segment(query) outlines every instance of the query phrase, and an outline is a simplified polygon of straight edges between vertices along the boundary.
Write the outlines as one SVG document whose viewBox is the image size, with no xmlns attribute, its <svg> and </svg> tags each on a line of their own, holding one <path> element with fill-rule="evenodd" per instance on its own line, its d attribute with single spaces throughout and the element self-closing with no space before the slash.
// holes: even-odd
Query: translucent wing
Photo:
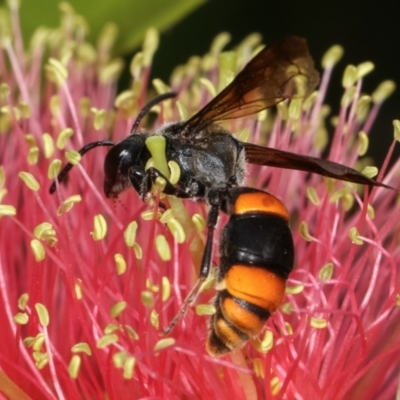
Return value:
<svg viewBox="0 0 400 400">
<path fill-rule="evenodd" d="M 367 185 L 379 186 L 392 189 L 391 187 L 376 181 L 365 176 L 359 172 L 353 169 L 337 163 L 330 161 L 303 155 L 288 152 L 271 148 L 256 145 L 248 143 L 241 143 L 244 145 L 247 162 L 254 164 L 289 169 L 299 170 L 313 173 L 341 180 Z"/>
<path fill-rule="evenodd" d="M 266 47 L 251 60 L 229 85 L 196 114 L 183 124 L 183 130 L 179 133 L 186 137 L 192 136 L 208 126 L 218 121 L 233 119 L 255 114 L 288 98 L 305 98 L 309 96 L 319 82 L 319 75 L 314 67 L 314 63 L 309 53 L 305 38 L 288 37 Z"/>
</svg>

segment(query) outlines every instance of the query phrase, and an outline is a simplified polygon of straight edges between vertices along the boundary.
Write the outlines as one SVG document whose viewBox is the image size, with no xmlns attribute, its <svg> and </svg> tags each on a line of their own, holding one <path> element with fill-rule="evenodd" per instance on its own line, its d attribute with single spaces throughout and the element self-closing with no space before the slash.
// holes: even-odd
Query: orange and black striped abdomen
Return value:
<svg viewBox="0 0 400 400">
<path fill-rule="evenodd" d="M 294 250 L 292 236 L 288 224 L 289 213 L 283 203 L 271 194 L 259 190 L 241 187 L 230 190 L 230 198 L 223 208 L 230 214 L 230 218 L 223 230 L 220 245 L 220 265 L 218 279 L 218 286 L 220 290 L 215 299 L 215 304 L 217 311 L 210 320 L 210 331 L 207 346 L 209 353 L 215 356 L 222 355 L 242 346 L 251 338 L 259 334 L 268 318 L 281 304 L 284 294 L 286 280 L 293 267 L 294 257 Z"/>
</svg>

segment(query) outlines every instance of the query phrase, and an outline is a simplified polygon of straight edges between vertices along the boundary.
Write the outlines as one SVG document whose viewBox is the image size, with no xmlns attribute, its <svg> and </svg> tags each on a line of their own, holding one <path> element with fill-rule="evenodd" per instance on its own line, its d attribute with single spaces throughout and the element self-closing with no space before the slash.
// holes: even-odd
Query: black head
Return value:
<svg viewBox="0 0 400 400">
<path fill-rule="evenodd" d="M 150 157 L 149 153 L 145 145 L 147 134 L 136 134 L 137 129 L 141 121 L 153 106 L 167 99 L 175 97 L 176 93 L 171 92 L 160 95 L 149 102 L 139 113 L 132 127 L 129 137 L 121 142 L 117 143 L 108 140 L 93 142 L 84 146 L 79 152 L 82 156 L 90 150 L 96 147 L 103 146 L 112 146 L 105 159 L 104 168 L 105 177 L 104 184 L 104 192 L 107 197 L 117 197 L 119 193 L 127 188 L 132 184 L 137 191 L 140 192 L 141 180 L 143 175 L 141 169 L 143 165 L 143 173 L 145 164 Z M 58 182 L 65 180 L 69 172 L 72 168 L 74 164 L 68 163 L 59 174 L 57 178 Z M 53 182 L 49 190 L 50 194 L 54 193 L 56 189 L 56 182 Z M 138 171 L 135 171 L 135 166 L 139 167 Z"/>
<path fill-rule="evenodd" d="M 128 138 L 114 146 L 107 154 L 104 163 L 104 192 L 107 198 L 116 198 L 123 191 L 127 189 L 132 185 L 140 195 L 141 185 L 145 175 L 145 165 L 151 156 L 146 146 L 145 142 L 148 136 L 147 134 L 131 134 Z"/>
</svg>

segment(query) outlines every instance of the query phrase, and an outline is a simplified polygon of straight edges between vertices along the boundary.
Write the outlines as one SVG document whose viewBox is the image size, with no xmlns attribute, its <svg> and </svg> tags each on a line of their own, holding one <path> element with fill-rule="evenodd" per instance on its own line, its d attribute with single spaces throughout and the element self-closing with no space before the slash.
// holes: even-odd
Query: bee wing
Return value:
<svg viewBox="0 0 400 400">
<path fill-rule="evenodd" d="M 394 188 L 369 178 L 357 171 L 341 164 L 330 161 L 312 157 L 256 145 L 249 143 L 242 143 L 245 149 L 246 159 L 249 163 L 274 167 L 304 171 L 345 181 L 368 185 L 378 186 L 392 189 Z"/>
<path fill-rule="evenodd" d="M 314 63 L 309 53 L 306 40 L 298 37 L 288 37 L 266 47 L 251 60 L 229 85 L 196 114 L 183 124 L 182 135 L 186 137 L 194 136 L 201 130 L 218 121 L 233 119 L 255 114 L 288 98 L 305 98 L 309 96 L 319 82 L 319 75 L 314 67 Z"/>
</svg>

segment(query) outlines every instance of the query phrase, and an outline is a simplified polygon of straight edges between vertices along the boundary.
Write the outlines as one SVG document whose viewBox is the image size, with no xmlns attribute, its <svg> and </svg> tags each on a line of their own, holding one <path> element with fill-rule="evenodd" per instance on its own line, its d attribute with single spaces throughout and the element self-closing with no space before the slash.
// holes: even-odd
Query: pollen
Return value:
<svg viewBox="0 0 400 400">
<path fill-rule="evenodd" d="M 93 126 L 96 130 L 100 130 L 100 129 L 104 128 L 104 126 L 106 118 L 106 111 L 103 109 L 98 109 L 92 106 L 91 111 L 94 115 Z"/>
<path fill-rule="evenodd" d="M 97 342 L 96 345 L 97 348 L 101 349 L 109 346 L 117 342 L 118 342 L 118 336 L 115 334 L 110 334 L 102 336 Z"/>
<path fill-rule="evenodd" d="M 201 316 L 206 315 L 210 316 L 216 313 L 216 309 L 214 305 L 210 304 L 197 304 L 195 310 L 196 314 Z"/>
<path fill-rule="evenodd" d="M 107 347 L 117 342 L 118 342 L 118 336 L 114 333 L 111 334 L 102 336 L 98 341 L 97 340 L 96 346 L 98 349 L 102 349 L 105 347 Z"/>
<path fill-rule="evenodd" d="M 231 40 L 231 36 L 229 32 L 222 32 L 215 36 L 210 47 L 210 53 L 214 56 L 218 55 L 225 47 Z"/>
<path fill-rule="evenodd" d="M 202 215 L 196 213 L 192 216 L 192 220 L 195 226 L 198 233 L 202 233 L 204 230 L 206 226 L 206 222 Z"/>
<path fill-rule="evenodd" d="M 165 212 L 164 211 L 160 217 L 160 222 L 164 224 L 168 223 L 173 217 L 174 219 L 174 214 L 172 209 L 167 209 Z"/>
<path fill-rule="evenodd" d="M 173 218 L 171 218 L 167 223 L 167 225 L 169 229 L 173 235 L 176 241 L 180 244 L 184 243 L 186 239 L 186 236 L 184 230 L 182 226 L 178 221 L 177 219 Z"/>
<path fill-rule="evenodd" d="M 256 376 L 261 378 L 265 378 L 264 371 L 261 359 L 260 358 L 257 358 L 253 359 L 253 369 L 255 373 Z"/>
<path fill-rule="evenodd" d="M 44 260 L 46 255 L 45 249 L 40 241 L 36 239 L 31 240 L 31 241 L 30 245 L 36 261 L 39 262 Z"/>
<path fill-rule="evenodd" d="M 321 64 L 324 69 L 330 69 L 334 67 L 341 59 L 344 53 L 344 50 L 342 46 L 338 45 L 333 45 L 324 55 Z"/>
<path fill-rule="evenodd" d="M 133 247 L 133 246 L 135 243 L 138 226 L 138 223 L 135 221 L 133 221 L 130 223 L 129 224 L 124 232 L 124 236 L 125 242 L 128 247 Z"/>
<path fill-rule="evenodd" d="M 15 216 L 16 214 L 16 210 L 14 206 L 10 205 L 1 205 L 0 203 L 0 217 L 5 216 Z"/>
<path fill-rule="evenodd" d="M 161 216 L 165 214 L 168 211 L 170 211 L 170 209 L 166 210 L 162 215 L 158 210 L 152 209 L 148 210 L 147 210 L 141 213 L 140 216 L 143 220 L 147 221 L 152 220 L 155 218 L 159 218 L 161 221 Z"/>
<path fill-rule="evenodd" d="M 80 356 L 75 354 L 76 355 L 73 355 L 70 362 L 68 366 L 68 373 L 69 375 L 72 379 L 76 379 L 78 376 L 81 364 L 81 358 Z"/>
<path fill-rule="evenodd" d="M 138 334 L 133 328 L 128 325 L 125 325 L 124 327 L 126 331 L 127 332 L 129 337 L 133 340 L 137 340 L 139 339 L 139 335 Z"/>
<path fill-rule="evenodd" d="M 334 203 L 339 200 L 344 196 L 348 194 L 349 193 L 349 189 L 345 187 L 338 190 L 331 194 L 329 201 L 332 203 Z"/>
<path fill-rule="evenodd" d="M 25 293 L 21 295 L 18 300 L 18 307 L 19 309 L 24 311 L 26 309 L 29 299 L 29 294 L 27 293 Z"/>
<path fill-rule="evenodd" d="M 37 352 L 33 352 L 33 357 L 36 366 L 39 370 L 44 368 L 48 363 L 49 361 L 49 357 L 47 353 Z"/>
<path fill-rule="evenodd" d="M 127 265 L 125 260 L 122 254 L 121 254 L 118 253 L 114 255 L 114 259 L 116 267 L 117 273 L 119 275 L 121 275 L 125 273 L 127 269 Z"/>
<path fill-rule="evenodd" d="M 39 148 L 37 147 L 31 147 L 28 152 L 27 161 L 29 165 L 33 165 L 37 164 L 39 155 Z"/>
<path fill-rule="evenodd" d="M 18 173 L 19 178 L 23 181 L 30 190 L 37 192 L 40 188 L 40 184 L 32 174 L 27 172 L 22 171 Z"/>
<path fill-rule="evenodd" d="M 97 214 L 99 215 L 94 216 L 94 230 L 92 233 L 93 240 L 98 241 L 104 239 L 107 233 L 107 224 L 105 219 L 101 214 Z"/>
<path fill-rule="evenodd" d="M 72 195 L 63 201 L 62 206 L 61 204 L 57 211 L 57 215 L 61 215 L 64 212 L 68 212 L 73 208 L 74 204 L 78 203 L 82 201 L 82 197 L 79 195 Z"/>
<path fill-rule="evenodd" d="M 320 204 L 320 199 L 314 187 L 308 187 L 306 191 L 306 195 L 309 200 L 316 206 L 319 206 Z"/>
<path fill-rule="evenodd" d="M 286 286 L 285 291 L 286 294 L 297 295 L 295 294 L 300 294 L 304 289 L 304 285 L 302 284 L 297 284 L 299 285 L 290 286 Z"/>
<path fill-rule="evenodd" d="M 310 326 L 317 329 L 323 329 L 327 327 L 328 323 L 326 319 L 322 318 L 312 317 L 310 321 Z"/>
<path fill-rule="evenodd" d="M 135 243 L 134 242 L 133 249 L 136 259 L 142 259 L 143 253 L 142 249 L 139 244 Z"/>
<path fill-rule="evenodd" d="M 294 99 L 290 102 L 288 110 L 289 118 L 293 120 L 297 120 L 299 119 L 301 115 L 302 105 L 302 100 L 300 99 Z"/>
<path fill-rule="evenodd" d="M 24 138 L 29 148 L 37 147 L 37 143 L 35 137 L 31 134 L 26 134 L 25 133 Z"/>
<path fill-rule="evenodd" d="M 60 113 L 61 109 L 61 101 L 59 96 L 57 95 L 52 95 L 50 99 L 50 103 L 49 104 L 51 113 L 53 117 L 57 117 Z"/>
<path fill-rule="evenodd" d="M 84 342 L 79 342 L 81 343 L 77 343 L 71 348 L 71 352 L 74 353 L 83 353 L 89 356 L 93 355 L 90 347 L 88 343 Z"/>
<path fill-rule="evenodd" d="M 366 133 L 362 131 L 361 130 L 358 134 L 359 141 L 358 148 L 358 155 L 361 156 L 365 155 L 366 151 L 367 152 L 369 145 L 369 139 Z"/>
<path fill-rule="evenodd" d="M 158 293 L 159 291 L 159 286 L 155 284 L 148 278 L 146 280 L 146 288 L 150 290 L 155 293 Z"/>
<path fill-rule="evenodd" d="M 275 378 L 272 378 L 270 383 L 271 391 L 272 395 L 275 396 L 280 392 L 282 386 L 280 381 L 278 377 L 273 377 Z"/>
<path fill-rule="evenodd" d="M 45 241 L 51 246 L 54 246 L 57 241 L 56 235 L 56 231 L 55 231 L 50 223 L 46 222 L 45 222 L 35 227 L 34 232 L 33 232 L 35 237 L 40 240 Z"/>
<path fill-rule="evenodd" d="M 393 120 L 394 134 L 394 138 L 396 141 L 400 141 L 400 120 Z"/>
<path fill-rule="evenodd" d="M 57 138 L 56 143 L 57 148 L 61 150 L 65 149 L 65 147 L 68 141 L 72 136 L 74 132 L 73 131 L 71 128 L 66 128 L 61 131 L 60 132 Z"/>
<path fill-rule="evenodd" d="M 286 331 L 288 335 L 293 335 L 294 331 L 292 326 L 289 322 L 285 322 L 284 324 Z"/>
<path fill-rule="evenodd" d="M 357 228 L 355 227 L 354 227 L 349 230 L 349 237 L 353 244 L 360 245 L 361 245 L 364 243 L 363 240 L 362 240 Z"/>
<path fill-rule="evenodd" d="M 123 375 L 124 379 L 132 379 L 134 374 L 134 369 L 136 362 L 136 358 L 132 356 L 128 356 L 126 360 L 123 367 Z"/>
<path fill-rule="evenodd" d="M 33 349 L 33 350 L 37 352 L 41 351 L 45 342 L 45 338 L 43 333 L 38 333 L 33 339 L 30 343 L 30 345 Z"/>
<path fill-rule="evenodd" d="M 395 82 L 390 80 L 387 80 L 382 82 L 372 94 L 371 96 L 373 102 L 379 104 L 383 102 L 393 93 L 396 88 L 396 84 Z"/>
<path fill-rule="evenodd" d="M 107 325 L 106 325 L 103 331 L 105 335 L 107 335 L 111 334 L 120 330 L 120 325 L 116 323 L 111 323 Z"/>
<path fill-rule="evenodd" d="M 125 309 L 126 309 L 127 305 L 126 301 L 121 301 L 117 303 L 111 308 L 110 315 L 114 318 L 116 318 L 120 316 Z"/>
<path fill-rule="evenodd" d="M 123 368 L 124 365 L 127 358 L 127 354 L 126 351 L 121 351 L 113 354 L 112 359 L 113 363 L 116 368 Z"/>
<path fill-rule="evenodd" d="M 162 350 L 175 344 L 175 339 L 171 338 L 165 338 L 160 340 L 159 340 L 154 347 L 154 351 L 156 352 Z"/>
<path fill-rule="evenodd" d="M 28 323 L 29 321 L 29 317 L 27 313 L 23 312 L 20 312 L 16 314 L 15 315 L 13 318 L 15 323 L 19 324 L 20 325 L 24 325 Z"/>
<path fill-rule="evenodd" d="M 334 270 L 334 264 L 332 263 L 328 263 L 324 265 L 319 272 L 319 278 L 321 282 L 325 282 L 330 280 L 332 278 Z"/>
<path fill-rule="evenodd" d="M 174 185 L 178 183 L 180 179 L 181 173 L 181 171 L 179 165 L 174 161 L 170 161 L 169 160 L 168 165 L 170 171 L 170 175 L 169 179 L 170 183 Z"/>
<path fill-rule="evenodd" d="M 309 242 L 313 240 L 312 236 L 310 234 L 308 229 L 308 225 L 306 221 L 302 221 L 299 226 L 299 230 L 300 234 L 304 240 L 308 241 Z"/>
<path fill-rule="evenodd" d="M 212 98 L 214 98 L 216 95 L 216 89 L 212 82 L 208 79 L 203 77 L 199 79 L 199 82 L 205 87 Z"/>
<path fill-rule="evenodd" d="M 141 292 L 141 301 L 144 306 L 148 307 L 152 307 L 154 304 L 154 296 L 152 292 L 148 290 L 145 290 Z"/>
<path fill-rule="evenodd" d="M 74 150 L 70 150 L 70 151 L 65 152 L 65 156 L 69 163 L 73 164 L 71 165 L 76 165 L 80 162 L 82 157 L 80 153 Z"/>
<path fill-rule="evenodd" d="M 163 136 L 158 135 L 152 136 L 146 139 L 146 146 L 150 152 L 153 159 L 155 168 L 163 174 L 167 178 L 169 178 L 169 169 L 167 163 L 165 154 L 166 148 L 166 140 Z"/>
<path fill-rule="evenodd" d="M 158 47 L 159 43 L 159 34 L 157 29 L 153 28 L 149 28 L 146 32 L 145 36 L 142 50 L 143 52 L 143 66 L 147 67 L 151 65 L 153 57 L 154 54 Z"/>
<path fill-rule="evenodd" d="M 270 350 L 271 350 L 274 345 L 274 339 L 272 331 L 271 332 L 268 328 L 265 333 L 263 339 L 261 340 L 260 347 L 259 351 L 262 353 L 266 353 Z"/>
<path fill-rule="evenodd" d="M 54 142 L 53 138 L 50 134 L 46 133 L 43 133 L 42 137 L 44 153 L 45 158 L 48 159 L 53 156 L 55 148 L 54 147 Z"/>
<path fill-rule="evenodd" d="M 291 78 L 293 81 L 293 93 L 290 94 L 294 100 L 300 100 L 306 97 L 308 92 L 307 83 L 308 85 L 308 78 L 302 75 L 298 75 Z M 295 116 L 293 119 L 298 119 L 300 115 L 299 115 L 301 110 L 301 101 L 299 104 L 295 106 L 294 116 Z M 297 118 L 296 118 L 297 114 L 298 116 Z"/>
<path fill-rule="evenodd" d="M 48 169 L 48 173 L 47 175 L 49 179 L 55 179 L 58 175 L 61 169 L 62 165 L 62 164 L 61 160 L 57 159 L 54 159 L 50 164 Z"/>
<path fill-rule="evenodd" d="M 163 276 L 162 279 L 162 295 L 161 295 L 163 303 L 169 299 L 171 292 L 171 285 L 169 280 L 168 277 Z"/>
<path fill-rule="evenodd" d="M 357 68 L 353 65 L 348 65 L 345 70 L 342 79 L 342 86 L 346 89 L 353 87 L 357 80 Z"/>
<path fill-rule="evenodd" d="M 157 329 L 159 329 L 159 315 L 155 310 L 152 310 L 151 314 L 150 312 L 150 322 L 153 327 Z"/>
<path fill-rule="evenodd" d="M 114 102 L 114 106 L 118 109 L 127 109 L 131 108 L 134 101 L 134 95 L 133 91 L 129 90 L 128 90 L 121 92 L 116 98 Z"/>
<path fill-rule="evenodd" d="M 368 216 L 372 221 L 375 217 L 375 211 L 374 207 L 370 204 L 368 204 L 367 209 L 367 214 Z"/>
<path fill-rule="evenodd" d="M 171 250 L 169 244 L 164 235 L 157 235 L 155 239 L 155 243 L 157 252 L 159 255 L 162 261 L 170 261 L 171 259 Z"/>
<path fill-rule="evenodd" d="M 99 79 L 101 83 L 106 84 L 111 84 L 116 82 L 123 71 L 124 65 L 123 61 L 120 59 L 114 59 L 102 67 L 100 68 L 99 75 Z"/>
<path fill-rule="evenodd" d="M 59 86 L 62 86 L 67 78 L 68 78 L 68 72 L 64 65 L 58 60 L 53 58 L 50 58 L 48 63 L 45 67 L 46 73 L 47 71 L 47 76 L 48 78 Z"/>
<path fill-rule="evenodd" d="M 290 314 L 294 311 L 294 307 L 292 303 L 288 302 L 286 303 L 285 303 L 280 306 L 280 310 L 284 313 L 289 315 Z"/>
<path fill-rule="evenodd" d="M 46 327 L 48 326 L 50 321 L 49 318 L 49 314 L 47 309 L 44 305 L 40 303 L 36 303 L 35 306 L 36 311 L 38 315 L 40 324 L 44 327 Z"/>
<path fill-rule="evenodd" d="M 377 176 L 378 172 L 378 168 L 374 166 L 367 166 L 362 170 L 362 174 L 370 178 Z"/>
</svg>

